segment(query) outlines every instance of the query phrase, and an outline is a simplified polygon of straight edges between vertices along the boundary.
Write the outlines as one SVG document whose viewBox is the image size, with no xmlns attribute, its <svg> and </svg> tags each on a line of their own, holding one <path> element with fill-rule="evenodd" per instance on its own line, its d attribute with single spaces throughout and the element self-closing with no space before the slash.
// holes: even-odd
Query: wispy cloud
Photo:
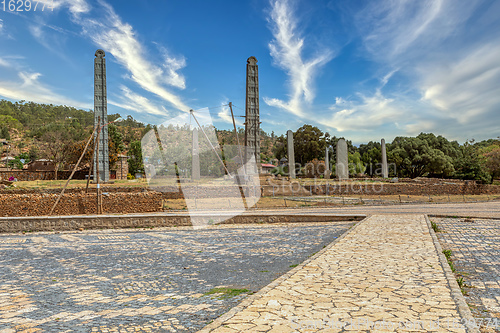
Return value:
<svg viewBox="0 0 500 333">
<path fill-rule="evenodd" d="M 122 85 L 121 88 L 122 94 L 119 98 L 122 102 L 117 102 L 112 100 L 108 100 L 109 104 L 117 106 L 121 108 L 140 113 L 147 113 L 160 116 L 168 116 L 168 111 L 162 106 L 158 106 L 145 97 L 135 93 L 127 87 Z"/>
<path fill-rule="evenodd" d="M 44 5 L 46 6 L 46 10 L 50 10 L 49 7 L 53 8 L 53 10 L 57 10 L 62 8 L 67 7 L 72 15 L 79 15 L 83 13 L 88 13 L 92 8 L 89 3 L 85 0 L 37 0 L 39 6 Z"/>
<path fill-rule="evenodd" d="M 318 52 L 315 56 L 308 60 L 304 60 L 302 53 L 304 49 L 304 39 L 299 32 L 297 28 L 298 21 L 294 15 L 290 1 L 286 0 L 271 0 L 271 9 L 270 21 L 274 38 L 269 45 L 271 55 L 276 65 L 287 72 L 289 77 L 290 91 L 290 97 L 289 101 L 285 101 L 275 98 L 264 97 L 264 100 L 268 105 L 281 108 L 297 116 L 302 117 L 306 116 L 303 108 L 305 103 L 311 103 L 315 96 L 313 82 L 318 69 L 324 65 L 333 58 L 333 51 L 324 48 Z"/>
<path fill-rule="evenodd" d="M 499 42 L 484 45 L 480 48 L 469 53 L 458 61 L 441 65 L 433 64 L 420 69 L 422 79 L 421 86 L 423 99 L 427 101 L 444 115 L 455 120 L 461 124 L 469 123 L 475 118 L 482 118 L 486 123 L 490 122 L 491 117 L 497 113 L 500 106 L 500 46 Z"/>
<path fill-rule="evenodd" d="M 232 125 L 233 124 L 233 120 L 230 113 L 230 109 L 228 105 L 228 101 L 225 101 L 221 103 L 221 109 L 218 113 L 217 115 L 219 119 L 219 120 Z M 235 118 L 235 122 L 237 126 L 243 126 L 243 124 L 239 119 Z"/>
<path fill-rule="evenodd" d="M 64 54 L 60 52 L 60 35 L 57 36 L 57 38 L 53 38 L 45 33 L 43 29 L 44 24 L 39 24 L 33 25 L 29 25 L 29 30 L 34 39 L 43 46 L 47 49 L 61 57 L 66 60 L 68 59 Z"/>
<path fill-rule="evenodd" d="M 189 109 L 184 103 L 179 96 L 166 89 L 165 84 L 179 88 L 185 88 L 185 80 L 183 76 L 176 71 L 185 66 L 185 61 L 183 57 L 179 58 L 175 58 L 165 54 L 165 62 L 163 67 L 158 67 L 146 59 L 147 50 L 138 40 L 135 32 L 132 26 L 123 22 L 110 5 L 102 1 L 98 1 L 105 13 L 105 19 L 97 21 L 93 19 L 80 17 L 76 16 L 73 20 L 82 26 L 84 34 L 88 37 L 97 45 L 113 55 L 117 60 L 121 64 L 129 71 L 131 79 L 138 84 L 141 88 L 158 96 L 164 100 L 170 103 L 177 109 L 184 111 L 189 111 Z"/>
<path fill-rule="evenodd" d="M 177 58 L 171 55 L 169 51 L 163 46 L 159 45 L 156 43 L 164 59 L 163 67 L 165 72 L 164 79 L 164 83 L 168 84 L 168 85 L 184 89 L 186 88 L 186 85 L 184 76 L 178 72 L 180 70 L 186 66 L 186 61 L 185 57 L 181 56 Z"/>
<path fill-rule="evenodd" d="M 366 51 L 365 56 L 379 67 L 377 71 L 388 73 L 380 76 L 379 85 L 370 93 L 368 88 L 362 93 L 355 94 L 358 98 L 351 99 L 347 102 L 340 99 L 330 108 L 333 112 L 330 119 L 326 119 L 325 123 L 340 131 L 349 131 L 356 136 L 360 131 L 375 132 L 382 131 L 397 135 L 414 135 L 426 130 L 445 135 L 450 138 L 465 140 L 475 135 L 483 136 L 498 132 L 495 125 L 500 119 L 498 112 L 500 105 L 500 40 L 494 31 L 498 31 L 499 22 L 487 19 L 491 3 L 481 0 L 461 2 L 445 0 L 400 1 L 384 0 L 370 3 L 353 17 Z M 386 86 L 392 79 L 397 72 L 396 84 Z"/>
<path fill-rule="evenodd" d="M 185 78 L 179 71 L 186 66 L 186 59 L 182 56 L 175 57 L 163 46 L 156 44 L 164 61 L 159 65 L 153 64 L 149 59 L 148 49 L 139 40 L 136 32 L 131 25 L 123 21 L 110 4 L 102 0 L 98 0 L 93 8 L 86 0 L 54 0 L 54 9 L 59 10 L 67 8 L 70 14 L 71 20 L 82 28 L 83 35 L 88 38 L 98 47 L 104 49 L 107 54 L 112 56 L 129 72 L 126 76 L 144 90 L 158 96 L 163 100 L 169 103 L 176 109 L 187 112 L 189 109 L 178 95 L 171 91 L 167 86 L 173 87 L 184 90 L 186 86 Z M 128 103 L 115 103 L 130 110 L 132 105 L 137 105 L 137 102 L 142 101 L 147 104 L 133 111 L 142 112 L 148 110 L 153 114 L 157 115 L 166 113 L 165 109 L 148 104 L 149 100 L 128 88 L 122 90 L 123 94 L 122 99 Z M 31 26 L 30 30 L 33 35 L 39 37 L 38 41 L 50 49 L 51 43 L 46 42 L 46 38 L 41 25 L 47 25 L 39 22 L 39 24 Z M 48 6 L 53 0 L 43 0 Z M 48 26 L 56 31 L 58 27 Z"/>
<path fill-rule="evenodd" d="M 339 97 L 336 98 L 336 103 L 329 108 L 333 111 L 332 118 L 320 119 L 321 123 L 327 126 L 335 129 L 340 132 L 357 130 L 362 131 L 371 130 L 376 127 L 381 126 L 387 123 L 393 123 L 405 117 L 404 112 L 407 111 L 402 109 L 394 99 L 388 98 L 382 95 L 379 89 L 374 95 L 370 96 L 359 94 L 360 101 L 347 101 Z"/>
<path fill-rule="evenodd" d="M 4 20 L 0 19 L 0 37 L 3 37 L 9 39 L 14 39 L 7 31 L 5 28 Z"/>
<path fill-rule="evenodd" d="M 0 58 L 0 66 L 6 67 L 10 67 L 10 63 L 6 60 L 2 58 Z"/>
<path fill-rule="evenodd" d="M 392 64 L 419 59 L 422 55 L 429 56 L 448 38 L 455 35 L 458 27 L 468 19 L 480 1 L 475 0 L 460 2 L 445 0 L 400 1 L 386 0 L 370 3 L 356 15 L 355 19 L 358 28 L 362 34 L 363 41 L 367 49 L 377 60 L 391 62 Z"/>
<path fill-rule="evenodd" d="M 28 72 L 22 71 L 17 74 L 20 80 L 14 81 L 0 81 L 0 95 L 13 100 L 25 100 L 28 98 L 36 102 L 50 104 L 61 104 L 85 108 L 90 108 L 91 106 L 85 103 L 70 99 L 55 92 L 54 89 L 40 81 L 41 74 L 36 72 Z"/>
</svg>

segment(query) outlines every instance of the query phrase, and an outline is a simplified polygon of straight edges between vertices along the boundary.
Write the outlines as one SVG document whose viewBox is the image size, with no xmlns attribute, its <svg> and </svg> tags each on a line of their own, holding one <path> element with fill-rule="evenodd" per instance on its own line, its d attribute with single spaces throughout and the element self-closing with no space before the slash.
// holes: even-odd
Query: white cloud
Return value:
<svg viewBox="0 0 500 333">
<path fill-rule="evenodd" d="M 0 66 L 6 67 L 10 67 L 11 66 L 9 62 L 2 58 L 0 58 Z"/>
<path fill-rule="evenodd" d="M 166 48 L 162 46 L 158 46 L 163 56 L 164 60 L 163 68 L 165 69 L 164 82 L 169 85 L 183 89 L 186 89 L 185 79 L 183 75 L 177 72 L 186 66 L 186 59 L 183 57 L 176 58 L 170 55 Z"/>
<path fill-rule="evenodd" d="M 313 86 L 313 81 L 318 69 L 324 65 L 333 58 L 333 53 L 327 49 L 320 50 L 317 55 L 307 61 L 303 59 L 302 54 L 304 47 L 304 39 L 297 30 L 297 20 L 293 15 L 291 6 L 288 0 L 273 0 L 271 3 L 272 10 L 270 20 L 274 39 L 269 45 L 271 55 L 276 65 L 286 71 L 289 77 L 290 83 L 290 100 L 286 102 L 280 99 L 264 97 L 264 100 L 268 105 L 281 108 L 297 116 L 302 117 L 306 116 L 303 110 L 304 103 L 311 103 L 315 96 Z"/>
<path fill-rule="evenodd" d="M 43 84 L 39 79 L 42 74 L 35 72 L 21 72 L 17 73 L 21 81 L 0 81 L 0 96 L 15 100 L 24 100 L 28 99 L 38 103 L 53 104 L 57 105 L 61 104 L 85 108 L 91 108 L 88 104 L 70 99 L 56 93 L 50 87 Z"/>
<path fill-rule="evenodd" d="M 500 105 L 500 56 L 500 44 L 496 42 L 484 46 L 471 52 L 458 61 L 441 65 L 431 65 L 423 67 L 420 72 L 422 79 L 421 86 L 423 99 L 427 101 L 445 115 L 462 124 L 466 124 L 474 118 L 482 118 L 488 123 L 488 114 L 492 115 L 497 112 Z"/>
<path fill-rule="evenodd" d="M 185 66 L 185 62 L 184 58 L 174 58 L 167 55 L 163 68 L 157 66 L 148 61 L 145 56 L 146 48 L 137 40 L 136 35 L 131 25 L 123 22 L 120 17 L 116 14 L 111 6 L 103 1 L 99 1 L 104 10 L 105 16 L 104 20 L 85 19 L 76 17 L 74 21 L 81 25 L 85 34 L 97 45 L 113 55 L 117 60 L 121 64 L 130 72 L 130 78 L 145 90 L 155 94 L 171 104 L 177 109 L 184 111 L 190 110 L 179 97 L 165 88 L 162 84 L 168 84 L 180 88 L 184 88 L 185 84 L 183 76 L 176 71 Z"/>
<path fill-rule="evenodd" d="M 221 110 L 217 113 L 219 120 L 228 123 L 232 125 L 233 124 L 233 120 L 230 113 L 230 109 L 228 105 L 228 101 L 221 103 Z M 235 118 L 235 122 L 237 126 L 244 126 L 243 124 L 239 119 Z"/>
<path fill-rule="evenodd" d="M 361 32 L 364 43 L 367 49 L 376 59 L 389 62 L 393 65 L 410 60 L 417 60 L 422 56 L 426 57 L 433 53 L 445 40 L 456 35 L 458 29 L 469 17 L 480 0 L 461 1 L 461 2 L 446 0 L 398 1 L 390 0 L 383 0 L 370 3 L 356 15 L 356 24 Z"/>
<path fill-rule="evenodd" d="M 87 2 L 86 0 L 38 0 L 38 6 L 46 5 L 44 10 L 52 10 L 49 8 L 53 8 L 55 10 L 59 9 L 63 7 L 68 7 L 70 13 L 76 16 L 83 13 L 87 13 L 91 10 L 91 6 Z M 40 6 L 37 10 L 41 10 Z"/>
<path fill-rule="evenodd" d="M 500 119 L 498 111 L 500 104 L 500 41 L 497 35 L 499 20 L 487 20 L 495 5 L 481 0 L 459 2 L 448 0 L 398 1 L 383 0 L 370 3 L 355 15 L 355 22 L 367 52 L 366 57 L 381 67 L 377 70 L 388 73 L 380 77 L 380 84 L 373 96 L 369 98 L 370 94 L 358 94 L 362 100 L 342 103 L 340 98 L 332 108 L 334 113 L 328 123 L 337 129 L 358 133 L 360 129 L 368 132 L 387 131 L 400 135 L 414 135 L 424 131 L 435 132 L 457 140 L 464 140 L 475 136 L 485 138 L 498 132 L 496 124 Z M 389 87 L 385 86 L 397 71 L 397 83 Z"/>
<path fill-rule="evenodd" d="M 121 86 L 122 95 L 119 97 L 122 101 L 121 103 L 110 100 L 108 100 L 108 103 L 125 109 L 140 113 L 147 113 L 155 115 L 164 116 L 168 116 L 169 112 L 162 106 L 158 106 L 154 104 L 148 99 L 140 95 L 135 93 L 125 86 Z"/>
<path fill-rule="evenodd" d="M 8 39 L 14 39 L 8 32 L 5 28 L 4 20 L 0 19 L 0 36 L 5 37 Z"/>
<path fill-rule="evenodd" d="M 361 102 L 346 101 L 338 97 L 336 99 L 336 103 L 329 108 L 333 111 L 331 118 L 321 119 L 318 122 L 333 129 L 334 128 L 340 132 L 349 131 L 363 131 L 372 130 L 377 127 L 387 124 L 393 124 L 402 118 L 405 118 L 404 111 L 397 104 L 395 100 L 383 96 L 379 90 L 374 95 L 370 96 L 359 95 Z"/>
</svg>

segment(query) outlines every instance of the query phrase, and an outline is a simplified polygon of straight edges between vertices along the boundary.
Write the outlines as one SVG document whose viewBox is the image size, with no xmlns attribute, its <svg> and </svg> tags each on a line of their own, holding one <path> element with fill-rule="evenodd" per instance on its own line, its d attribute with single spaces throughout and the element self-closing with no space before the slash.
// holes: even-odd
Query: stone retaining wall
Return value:
<svg viewBox="0 0 500 333">
<path fill-rule="evenodd" d="M 147 192 L 143 193 L 111 193 L 102 196 L 103 207 L 103 211 L 107 213 L 123 214 L 132 213 L 158 212 L 162 211 L 162 200 L 168 199 L 171 195 L 155 192 Z M 0 194 L 0 216 L 37 216 L 48 215 L 59 194 Z M 97 198 L 96 193 L 82 194 L 64 194 L 55 210 L 53 215 L 67 215 L 96 214 Z"/>
<path fill-rule="evenodd" d="M 330 184 L 327 189 L 327 185 L 319 185 L 305 186 L 306 189 L 316 195 L 330 194 L 331 195 L 396 195 L 400 194 L 409 195 L 461 195 L 500 194 L 500 186 L 496 185 L 484 185 L 473 182 L 467 183 L 468 182 L 454 184 L 448 183 L 422 184 L 393 183 L 375 182 L 368 182 L 365 184 L 356 183 L 334 184 Z"/>
<path fill-rule="evenodd" d="M 15 170 L 10 171 L 0 171 L 0 179 L 7 180 L 12 177 L 16 178 L 19 181 L 26 181 L 49 180 L 54 180 L 55 176 L 55 171 L 37 171 Z M 57 175 L 59 179 L 68 179 L 72 171 L 58 171 Z M 85 173 L 77 171 L 73 177 L 73 179 L 85 179 Z"/>
<path fill-rule="evenodd" d="M 131 215 L 109 216 L 107 215 L 55 217 L 32 217 L 0 218 L 0 233 L 30 232 L 35 231 L 67 231 L 83 229 L 98 229 L 131 228 L 168 227 L 185 226 L 192 226 L 191 221 L 189 216 L 153 214 L 146 215 Z M 348 221 L 361 221 L 365 216 L 359 215 L 340 216 L 338 215 L 262 215 L 258 215 L 241 215 L 233 217 L 223 222 L 222 224 L 277 223 L 325 222 Z M 207 221 L 211 216 L 206 216 Z M 203 216 L 197 218 L 203 218 Z"/>
<path fill-rule="evenodd" d="M 101 190 L 103 201 L 103 212 L 114 214 L 163 212 L 163 201 L 173 199 L 183 199 L 183 195 L 175 187 L 163 188 L 164 192 L 160 192 L 145 188 L 131 187 L 125 188 L 105 187 Z M 0 216 L 37 216 L 48 215 L 62 189 L 41 190 L 35 189 L 5 189 L 0 191 Z M 96 213 L 97 197 L 95 188 L 89 189 L 89 193 L 85 193 L 84 189 L 76 188 L 66 190 L 52 215 L 79 215 Z M 214 187 L 198 186 L 196 190 L 196 199 L 224 197 L 240 197 L 239 191 L 233 190 L 238 186 Z"/>
</svg>

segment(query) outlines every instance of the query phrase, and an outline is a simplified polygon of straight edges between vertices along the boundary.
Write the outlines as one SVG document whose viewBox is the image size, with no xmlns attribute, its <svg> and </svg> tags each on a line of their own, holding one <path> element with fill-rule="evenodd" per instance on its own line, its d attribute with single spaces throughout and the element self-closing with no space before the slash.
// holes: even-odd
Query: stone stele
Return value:
<svg viewBox="0 0 500 333">
<path fill-rule="evenodd" d="M 288 156 L 289 174 L 291 179 L 295 179 L 296 178 L 295 171 L 295 167 L 294 148 L 293 137 L 293 133 L 290 129 L 287 132 L 287 150 Z"/>
<path fill-rule="evenodd" d="M 337 143 L 336 152 L 337 157 L 336 170 L 336 175 L 338 179 L 348 179 L 349 177 L 348 162 L 348 153 L 347 144 L 345 140 L 343 139 L 339 139 Z"/>
<path fill-rule="evenodd" d="M 382 177 L 384 178 L 388 178 L 388 166 L 387 159 L 386 148 L 385 139 L 381 139 L 381 145 L 382 163 Z"/>
</svg>

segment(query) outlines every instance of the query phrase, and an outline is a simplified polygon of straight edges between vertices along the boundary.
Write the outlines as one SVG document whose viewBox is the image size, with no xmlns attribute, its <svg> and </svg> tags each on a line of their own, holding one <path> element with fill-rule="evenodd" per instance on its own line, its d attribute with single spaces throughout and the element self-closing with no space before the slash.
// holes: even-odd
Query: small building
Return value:
<svg viewBox="0 0 500 333">
<path fill-rule="evenodd" d="M 27 170 L 30 171 L 55 171 L 56 167 L 56 164 L 52 161 L 48 159 L 39 159 L 28 163 L 28 167 Z"/>
<path fill-rule="evenodd" d="M 265 163 L 261 164 L 261 169 L 263 174 L 270 174 L 273 169 L 277 167 L 276 166 L 272 164 L 263 164 Z"/>
<path fill-rule="evenodd" d="M 282 157 L 284 158 L 280 159 L 279 164 L 280 168 L 282 166 L 284 166 L 288 165 L 288 159 L 286 157 Z"/>
<path fill-rule="evenodd" d="M 110 173 L 110 177 L 111 179 L 122 180 L 126 180 L 129 172 L 128 161 L 129 157 L 128 156 L 123 154 L 119 154 L 118 156 L 118 160 L 115 165 L 115 170 L 111 170 Z"/>
</svg>

